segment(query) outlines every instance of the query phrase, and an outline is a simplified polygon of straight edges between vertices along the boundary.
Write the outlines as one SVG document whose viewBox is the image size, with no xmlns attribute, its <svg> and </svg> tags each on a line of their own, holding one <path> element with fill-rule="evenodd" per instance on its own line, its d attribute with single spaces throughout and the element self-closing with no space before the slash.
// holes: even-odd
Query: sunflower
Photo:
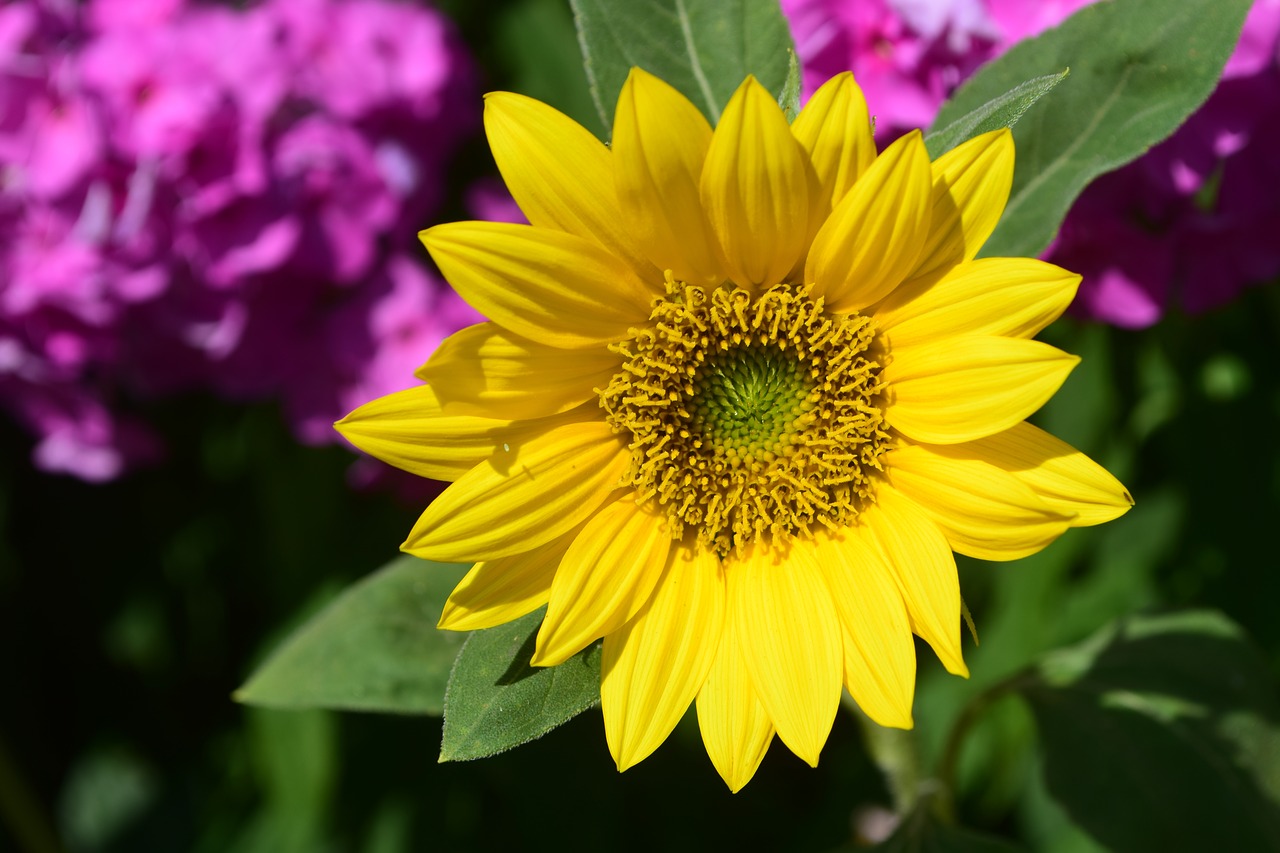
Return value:
<svg viewBox="0 0 1280 853">
<path fill-rule="evenodd" d="M 366 404 L 336 425 L 358 448 L 415 474 L 453 482 L 422 514 L 402 549 L 431 560 L 475 563 L 446 604 L 439 627 L 467 631 L 495 626 L 546 606 L 532 663 L 553 667 L 603 637 L 601 701 L 608 746 L 621 771 L 649 756 L 693 703 L 709 758 L 735 792 L 750 780 L 775 735 L 800 758 L 816 766 L 845 688 L 874 722 L 909 728 L 916 668 L 913 634 L 924 638 L 949 672 L 967 676 L 960 640 L 961 602 L 953 551 L 988 560 L 1011 560 L 1040 550 L 1068 528 L 1115 519 L 1133 503 L 1123 486 L 1089 458 L 1024 420 L 1054 393 L 1079 359 L 1031 338 L 1071 302 L 1080 277 L 1039 260 L 974 257 L 1004 211 L 1015 155 L 1007 129 L 980 135 L 931 162 L 918 131 L 876 153 L 867 105 L 851 74 L 823 85 L 791 124 L 768 92 L 751 77 L 736 90 L 714 129 L 695 106 L 661 79 L 634 68 L 618 99 L 611 148 L 544 103 L 506 92 L 486 97 L 485 128 L 497 165 L 530 225 L 465 221 L 437 226 L 420 235 L 440 269 L 463 298 L 491 320 L 449 337 L 416 375 L 426 383 Z"/>
</svg>

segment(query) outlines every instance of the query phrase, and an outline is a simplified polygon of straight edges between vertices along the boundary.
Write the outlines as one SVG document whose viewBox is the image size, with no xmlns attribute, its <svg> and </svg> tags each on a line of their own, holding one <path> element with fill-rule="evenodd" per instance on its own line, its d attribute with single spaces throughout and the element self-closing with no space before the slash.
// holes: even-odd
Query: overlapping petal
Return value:
<svg viewBox="0 0 1280 853">
<path fill-rule="evenodd" d="M 625 497 L 604 507 L 588 521 L 565 553 L 553 582 L 546 616 L 539 632 L 532 664 L 540 666 L 550 666 L 563 662 L 590 643 L 625 624 L 644 606 L 663 571 L 671 544 L 671 537 L 665 521 L 637 505 L 631 497 Z"/>
<path fill-rule="evenodd" d="M 591 410 L 571 411 L 552 417 L 521 421 L 466 415 L 445 414 L 434 389 L 424 384 L 384 396 L 360 407 L 335 424 L 335 428 L 353 445 L 374 457 L 415 475 L 452 482 L 486 460 L 498 459 L 510 452 L 504 448 L 525 445 L 532 439 L 567 423 L 598 419 L 598 412 Z"/>
<path fill-rule="evenodd" d="M 940 278 L 918 278 L 898 288 L 875 308 L 874 315 L 881 338 L 890 349 L 915 346 L 959 335 L 1003 336 L 1029 339 L 1058 317 L 1072 301 L 1081 277 L 1048 263 L 1034 259 L 986 258 L 956 265 Z"/>
<path fill-rule="evenodd" d="M 729 605 L 714 662 L 696 701 L 697 716 L 704 745 L 713 764 L 732 792 L 737 792 L 750 781 L 764 757 L 775 733 L 774 727 L 752 684 L 739 637 L 751 627 L 737 625 L 746 616 Z"/>
<path fill-rule="evenodd" d="M 839 620 L 812 542 L 796 539 L 785 553 L 759 543 L 749 546 L 742 558 L 732 560 L 726 568 L 729 580 L 729 607 L 737 611 L 737 632 L 751 681 L 783 742 L 804 761 L 815 767 L 839 706 L 843 671 L 843 639 Z"/>
<path fill-rule="evenodd" d="M 929 197 L 932 181 L 929 159 L 919 132 L 913 132 L 896 141 L 877 157 L 837 205 L 813 239 L 805 267 L 804 280 L 814 284 L 813 295 L 824 297 L 829 312 L 846 313 L 864 308 L 884 298 L 915 269 L 930 225 Z"/>
<path fill-rule="evenodd" d="M 973 137 L 940 157 L 932 163 L 933 183 L 931 194 L 931 225 L 914 276 L 923 276 L 965 260 L 972 260 L 995 228 L 1005 207 L 1012 183 L 1015 156 L 1012 134 L 1006 127 Z"/>
<path fill-rule="evenodd" d="M 804 252 L 809 234 L 810 191 L 817 185 L 804 150 L 797 142 L 776 100 L 751 76 L 733 94 L 713 134 L 700 180 L 701 201 L 718 239 L 730 278 L 745 289 L 756 289 L 781 282 Z"/>
<path fill-rule="evenodd" d="M 605 637 L 601 671 L 601 701 L 607 740 L 620 772 L 644 759 L 665 740 L 703 687 L 718 650 L 724 624 L 725 581 L 718 557 L 704 549 L 679 546 L 671 548 L 665 571 L 651 597 L 631 621 Z"/>
<path fill-rule="evenodd" d="M 570 234 L 518 224 L 490 222 L 455 222 L 437 226 L 420 233 L 423 243 L 459 295 L 481 313 L 516 334 L 550 346 L 574 348 L 600 346 L 624 337 L 629 328 L 649 318 L 651 294 L 619 259 L 597 245 Z"/>
<path fill-rule="evenodd" d="M 420 517 L 401 549 L 424 558 L 448 562 L 484 561 L 513 555 L 538 547 L 558 537 L 593 515 L 620 483 L 630 458 L 625 444 L 604 421 L 565 424 L 521 443 L 507 443 L 500 453 L 472 468 L 437 497 Z"/>
<path fill-rule="evenodd" d="M 577 533 L 576 529 L 541 546 L 520 554 L 476 563 L 453 591 L 444 606 L 438 627 L 445 630 L 468 631 L 494 627 L 524 616 L 547 603 L 553 578 L 561 559 Z"/>
<path fill-rule="evenodd" d="M 694 284 L 717 284 L 727 276 L 716 236 L 701 203 L 699 186 L 703 167 L 712 138 L 712 129 L 700 111 L 672 86 L 636 67 L 626 81 L 616 106 L 612 146 L 618 202 L 635 242 L 660 270 L 670 269 L 676 279 Z"/>
<path fill-rule="evenodd" d="M 1057 390 L 1080 359 L 1041 342 L 1000 337 L 971 335 L 894 348 L 881 376 L 889 386 L 885 416 L 891 425 L 915 441 L 945 444 L 976 440 L 1008 428 L 1038 410 Z"/>
<path fill-rule="evenodd" d="M 868 107 L 862 92 L 850 72 L 835 75 L 814 92 L 792 124 L 793 135 L 809 155 L 820 189 L 812 203 L 820 224 L 876 158 L 876 150 Z"/>
<path fill-rule="evenodd" d="M 483 323 L 463 329 L 444 340 L 416 375 L 430 384 L 442 407 L 452 415 L 470 415 L 512 420 L 544 417 L 564 412 L 595 398 L 594 388 L 605 386 L 621 364 L 622 358 L 602 347 L 568 351 L 520 337 L 493 323 Z"/>
<path fill-rule="evenodd" d="M 1129 510 L 1134 502 L 1132 496 L 1114 476 L 1087 456 L 1061 440 L 1026 422 L 994 435 L 964 444 L 930 448 L 931 452 L 949 458 L 982 461 L 1008 472 L 1028 487 L 1049 506 L 1064 514 L 1072 515 L 1071 526 L 1091 526 L 1115 519 Z"/>
<path fill-rule="evenodd" d="M 529 97 L 500 91 L 485 96 L 484 127 L 496 163 L 508 189 L 532 225 L 559 230 L 590 240 L 627 262 L 633 273 L 660 288 L 662 276 L 635 246 L 620 210 L 614 190 L 613 166 L 610 151 L 586 129 L 552 107 Z"/>
<path fill-rule="evenodd" d="M 1061 535 L 1071 524 L 1073 516 L 1051 506 L 1015 476 L 985 461 L 947 457 L 926 446 L 907 446 L 885 454 L 883 462 L 889 484 L 924 510 L 943 533 L 955 551 L 974 557 L 991 560 L 1011 560 L 1037 552 Z"/>
<path fill-rule="evenodd" d="M 877 490 L 877 503 L 866 512 L 865 523 L 871 538 L 877 542 L 883 563 L 896 577 L 904 599 L 913 631 L 928 642 L 949 672 L 966 677 L 969 673 L 962 656 L 960 628 L 961 601 L 957 571 L 951 547 L 939 528 L 915 503 L 888 487 Z"/>
<path fill-rule="evenodd" d="M 820 533 L 815 538 L 818 559 L 838 613 L 844 637 L 844 679 L 847 689 L 863 711 L 879 725 L 910 729 L 913 724 L 911 711 L 916 669 L 915 649 L 906 608 L 892 569 L 886 565 L 874 542 L 866 542 L 867 527 L 857 525 L 836 533 Z"/>
</svg>

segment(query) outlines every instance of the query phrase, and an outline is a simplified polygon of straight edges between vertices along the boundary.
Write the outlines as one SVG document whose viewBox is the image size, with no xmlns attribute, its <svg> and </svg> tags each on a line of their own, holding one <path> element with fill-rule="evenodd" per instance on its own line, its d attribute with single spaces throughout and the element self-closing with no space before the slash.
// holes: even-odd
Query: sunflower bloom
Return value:
<svg viewBox="0 0 1280 853">
<path fill-rule="evenodd" d="M 546 605 L 533 663 L 552 667 L 603 637 L 601 700 L 608 745 L 621 771 L 649 756 L 693 703 L 713 765 L 735 792 L 750 780 L 775 735 L 800 758 L 816 766 L 844 689 L 880 725 L 910 728 L 916 664 L 912 634 L 927 641 L 949 672 L 967 676 L 960 640 L 960 596 L 953 552 L 1004 561 L 1036 552 L 1071 527 L 1119 517 L 1133 502 L 1121 484 L 1080 452 L 1024 421 L 1054 393 L 1079 359 L 1031 338 L 1071 302 L 1080 277 L 1035 259 L 974 259 L 1004 210 L 1013 173 L 1013 142 L 1005 129 L 976 137 L 931 163 L 918 131 L 876 153 L 864 97 L 850 74 L 834 78 L 816 93 L 792 124 L 762 85 L 748 77 L 713 128 L 687 99 L 659 79 L 636 68 L 619 96 L 612 147 L 541 102 L 505 92 L 488 95 L 484 123 L 498 168 L 531 225 L 471 222 L 440 225 L 421 234 L 430 254 L 461 296 L 491 320 L 451 336 L 417 374 L 426 384 L 373 401 L 337 424 L 352 444 L 403 469 L 453 483 L 424 512 L 402 548 L 425 559 L 476 563 L 448 600 L 439 627 L 466 631 L 499 625 Z"/>
</svg>

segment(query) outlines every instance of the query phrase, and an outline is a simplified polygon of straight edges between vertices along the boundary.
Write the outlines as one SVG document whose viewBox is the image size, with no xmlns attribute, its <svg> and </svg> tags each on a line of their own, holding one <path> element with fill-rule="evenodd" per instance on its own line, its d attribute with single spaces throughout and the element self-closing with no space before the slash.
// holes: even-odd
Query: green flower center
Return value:
<svg viewBox="0 0 1280 853">
<path fill-rule="evenodd" d="M 697 372 L 694 379 L 694 393 L 688 405 L 692 427 L 707 441 L 728 452 L 743 456 L 783 455 L 790 451 L 799 431 L 798 420 L 813 407 L 810 396 L 814 386 L 806 366 L 795 354 L 775 345 L 754 345 L 712 354 Z"/>
</svg>

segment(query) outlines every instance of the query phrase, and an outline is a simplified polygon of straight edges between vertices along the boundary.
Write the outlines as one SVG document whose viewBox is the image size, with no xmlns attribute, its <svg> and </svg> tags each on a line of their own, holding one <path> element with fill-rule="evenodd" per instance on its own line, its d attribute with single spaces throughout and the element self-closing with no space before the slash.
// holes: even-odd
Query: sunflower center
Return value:
<svg viewBox="0 0 1280 853">
<path fill-rule="evenodd" d="M 693 394 L 688 403 L 691 424 L 704 440 L 728 452 L 751 456 L 784 453 L 796 436 L 795 423 L 810 406 L 809 398 L 813 385 L 806 366 L 795 354 L 779 346 L 738 346 L 723 352 L 712 353 L 695 373 Z"/>
<path fill-rule="evenodd" d="M 641 502 L 655 502 L 669 517 L 675 537 L 692 528 L 705 543 L 725 554 L 762 539 L 772 541 L 810 533 L 815 524 L 834 527 L 848 524 L 868 501 L 869 485 L 889 440 L 878 403 L 880 365 L 869 352 L 875 334 L 871 319 L 857 314 L 828 315 L 806 287 L 780 284 L 755 297 L 743 289 L 706 289 L 672 281 L 667 297 L 654 305 L 649 324 L 615 347 L 626 362 L 599 396 L 609 422 L 629 436 L 632 458 L 627 478 Z"/>
</svg>

